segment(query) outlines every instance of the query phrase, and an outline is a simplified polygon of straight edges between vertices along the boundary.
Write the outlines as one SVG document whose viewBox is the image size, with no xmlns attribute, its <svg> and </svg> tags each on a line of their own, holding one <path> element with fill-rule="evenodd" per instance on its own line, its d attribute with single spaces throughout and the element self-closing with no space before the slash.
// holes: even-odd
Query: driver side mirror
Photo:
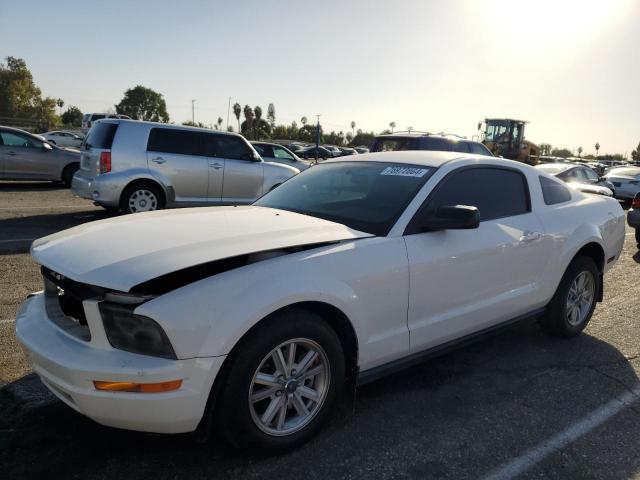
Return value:
<svg viewBox="0 0 640 480">
<path fill-rule="evenodd" d="M 442 206 L 437 209 L 435 213 L 428 216 L 423 219 L 420 225 L 423 231 L 433 231 L 455 229 L 474 229 L 479 227 L 480 217 L 478 209 L 474 206 L 458 205 L 453 206 Z"/>
</svg>

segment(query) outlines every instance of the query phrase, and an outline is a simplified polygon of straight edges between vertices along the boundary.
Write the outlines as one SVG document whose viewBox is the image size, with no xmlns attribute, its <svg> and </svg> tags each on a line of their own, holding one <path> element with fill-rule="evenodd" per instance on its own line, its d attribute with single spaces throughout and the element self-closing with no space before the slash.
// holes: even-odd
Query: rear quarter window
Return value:
<svg viewBox="0 0 640 480">
<path fill-rule="evenodd" d="M 85 143 L 85 148 L 111 149 L 114 137 L 118 128 L 118 123 L 109 123 L 101 122 L 93 125 L 88 134 Z"/>
<path fill-rule="evenodd" d="M 150 132 L 147 147 L 147 151 L 196 156 L 205 156 L 205 142 L 207 134 L 195 131 L 167 128 L 152 128 Z"/>
<path fill-rule="evenodd" d="M 539 176 L 539 179 L 542 191 L 544 201 L 546 205 L 553 205 L 563 203 L 571 200 L 571 193 L 568 187 L 561 183 L 560 181 L 541 176 Z"/>
</svg>

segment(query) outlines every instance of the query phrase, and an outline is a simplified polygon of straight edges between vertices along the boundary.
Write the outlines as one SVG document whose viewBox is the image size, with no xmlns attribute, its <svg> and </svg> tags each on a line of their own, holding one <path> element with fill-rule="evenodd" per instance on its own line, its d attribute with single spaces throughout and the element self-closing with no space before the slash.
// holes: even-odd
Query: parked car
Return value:
<svg viewBox="0 0 640 480">
<path fill-rule="evenodd" d="M 80 153 L 62 149 L 45 141 L 40 137 L 18 129 L 0 126 L 0 180 L 46 180 L 63 183 L 68 186 L 79 165 Z"/>
<path fill-rule="evenodd" d="M 333 153 L 321 146 L 315 147 L 316 146 L 311 146 L 298 150 L 296 153 L 298 156 L 304 159 L 321 159 L 325 160 L 329 158 L 333 158 Z"/>
<path fill-rule="evenodd" d="M 112 119 L 96 121 L 88 134 L 82 152 L 80 168 L 73 178 L 72 191 L 76 196 L 89 199 L 106 208 L 133 213 L 172 207 L 233 204 L 248 204 L 300 171 L 287 165 L 263 161 L 250 144 L 241 135 L 204 129 L 149 122 Z"/>
<path fill-rule="evenodd" d="M 555 176 L 571 185 L 573 187 L 585 193 L 591 193 L 609 196 L 614 196 L 614 185 L 603 177 L 601 177 L 592 169 L 584 165 L 572 163 L 548 163 L 535 166 L 540 170 Z"/>
<path fill-rule="evenodd" d="M 310 162 L 302 160 L 295 154 L 285 147 L 281 145 L 273 143 L 252 141 L 251 143 L 255 150 L 259 153 L 261 157 L 267 161 L 288 165 L 302 171 L 308 168 L 311 164 Z"/>
<path fill-rule="evenodd" d="M 585 328 L 603 294 L 604 275 L 619 258 L 625 238 L 624 211 L 615 199 L 576 192 L 557 179 L 520 162 L 448 152 L 389 152 L 328 160 L 294 177 L 249 206 L 162 211 L 92 222 L 33 242 L 32 257 L 42 268 L 45 290 L 31 295 L 17 312 L 16 335 L 45 386 L 72 408 L 104 425 L 147 432 L 176 433 L 214 426 L 228 442 L 262 452 L 298 447 L 320 429 L 344 388 L 375 379 L 441 351 L 519 320 L 538 318 L 545 331 L 561 337 L 575 337 Z"/>
<path fill-rule="evenodd" d="M 411 134 L 395 133 L 376 136 L 371 147 L 371 152 L 415 150 L 452 151 L 489 156 L 493 156 L 491 152 L 486 146 L 479 142 L 462 139 L 456 136 L 438 135 L 425 133 Z"/>
<path fill-rule="evenodd" d="M 130 117 L 126 115 L 119 114 L 103 113 L 87 113 L 83 115 L 81 126 L 81 131 L 86 134 L 91 127 L 93 123 L 98 120 L 109 118 L 122 119 L 130 119 Z"/>
<path fill-rule="evenodd" d="M 604 178 L 611 182 L 615 190 L 615 195 L 618 199 L 629 202 L 633 199 L 640 190 L 640 167 L 621 167 L 617 168 L 613 168 L 605 173 Z"/>
<path fill-rule="evenodd" d="M 323 147 L 331 153 L 332 157 L 337 157 L 342 156 L 342 152 L 340 148 L 334 145 L 323 145 Z"/>
<path fill-rule="evenodd" d="M 358 146 L 354 147 L 354 148 L 358 154 L 370 153 L 370 149 L 368 147 L 364 146 Z"/>
<path fill-rule="evenodd" d="M 348 147 L 339 147 L 342 156 L 359 154 L 358 153 L 356 150 L 356 149 Z"/>
<path fill-rule="evenodd" d="M 61 147 L 65 147 L 80 148 L 84 139 L 85 138 L 77 134 L 71 132 L 59 131 L 52 131 L 41 134 L 42 137 L 52 144 L 57 145 Z"/>
<path fill-rule="evenodd" d="M 632 202 L 631 207 L 628 212 L 627 219 L 630 227 L 634 228 L 635 232 L 635 237 L 637 244 L 638 249 L 640 249 L 640 193 L 637 193 L 634 198 Z"/>
</svg>

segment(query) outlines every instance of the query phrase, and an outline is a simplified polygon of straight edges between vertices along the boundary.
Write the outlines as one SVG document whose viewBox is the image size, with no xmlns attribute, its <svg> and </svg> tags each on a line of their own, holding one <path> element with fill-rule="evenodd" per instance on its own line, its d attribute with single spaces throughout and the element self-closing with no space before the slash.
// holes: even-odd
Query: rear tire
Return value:
<svg viewBox="0 0 640 480">
<path fill-rule="evenodd" d="M 164 195 L 160 187 L 150 182 L 138 182 L 126 187 L 121 196 L 120 205 L 120 210 L 127 213 L 135 213 L 147 211 L 151 211 L 163 209 L 165 205 L 164 199 Z"/>
<path fill-rule="evenodd" d="M 568 338 L 580 334 L 588 324 L 595 308 L 600 292 L 599 271 L 593 259 L 585 256 L 575 257 L 568 267 L 553 298 L 550 303 L 544 316 L 540 321 L 542 328 L 548 333 L 554 336 Z"/>
<path fill-rule="evenodd" d="M 79 170 L 79 163 L 72 163 L 74 164 L 67 165 L 64 169 L 61 176 L 61 181 L 66 187 L 70 187 L 71 185 L 74 174 Z"/>
<path fill-rule="evenodd" d="M 293 449 L 305 443 L 318 431 L 332 409 L 344 383 L 345 367 L 344 356 L 339 338 L 333 329 L 317 314 L 296 307 L 276 315 L 258 327 L 238 348 L 226 373 L 215 409 L 215 424 L 221 436 L 236 448 L 254 448 L 258 451 L 271 453 Z M 288 358 L 294 345 L 292 361 Z M 276 358 L 283 358 L 279 367 Z M 305 364 L 305 357 L 314 359 Z"/>
</svg>

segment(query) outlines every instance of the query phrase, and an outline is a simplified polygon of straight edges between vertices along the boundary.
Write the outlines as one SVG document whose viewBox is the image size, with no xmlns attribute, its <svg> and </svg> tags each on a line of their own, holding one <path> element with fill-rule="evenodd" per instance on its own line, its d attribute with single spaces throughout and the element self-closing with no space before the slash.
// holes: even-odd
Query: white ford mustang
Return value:
<svg viewBox="0 0 640 480">
<path fill-rule="evenodd" d="M 35 241 L 31 255 L 42 267 L 45 289 L 29 297 L 17 314 L 16 333 L 33 367 L 46 386 L 66 404 L 102 424 L 128 429 L 166 433 L 187 432 L 213 424 L 231 444 L 277 450 L 290 448 L 308 439 L 321 426 L 345 385 L 371 380 L 470 338 L 518 320 L 538 318 L 543 328 L 554 335 L 573 336 L 584 330 L 603 291 L 603 275 L 621 253 L 624 237 L 624 213 L 617 201 L 568 189 L 562 182 L 527 165 L 491 157 L 437 152 L 383 152 L 327 161 L 296 176 L 251 205 L 153 212 L 90 223 Z"/>
</svg>

